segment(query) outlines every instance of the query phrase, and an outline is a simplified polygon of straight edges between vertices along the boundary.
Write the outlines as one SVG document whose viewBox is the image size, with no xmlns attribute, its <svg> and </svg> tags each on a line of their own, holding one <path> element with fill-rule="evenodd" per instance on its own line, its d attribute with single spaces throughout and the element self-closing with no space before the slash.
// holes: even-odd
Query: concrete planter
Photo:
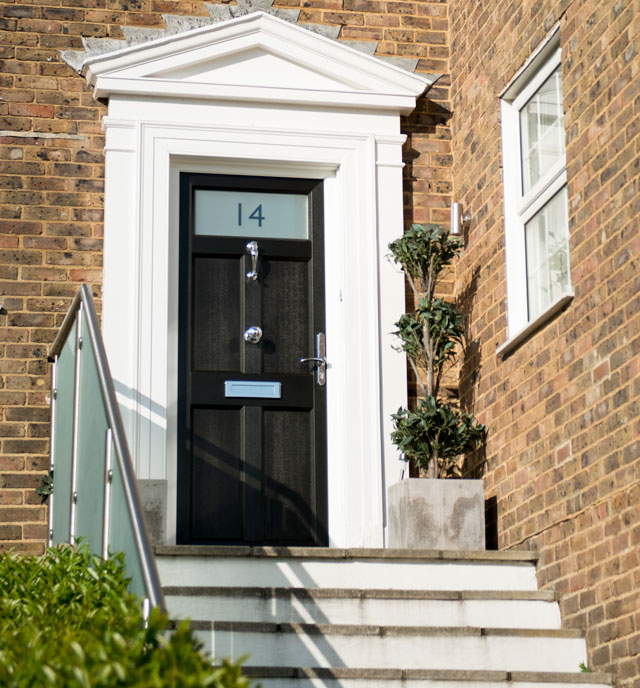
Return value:
<svg viewBox="0 0 640 688">
<path fill-rule="evenodd" d="M 485 521 L 483 480 L 442 480 L 409 478 L 390 486 L 388 494 L 389 500 L 389 530 L 388 547 L 393 548 L 457 550 L 485 550 Z"/>
</svg>

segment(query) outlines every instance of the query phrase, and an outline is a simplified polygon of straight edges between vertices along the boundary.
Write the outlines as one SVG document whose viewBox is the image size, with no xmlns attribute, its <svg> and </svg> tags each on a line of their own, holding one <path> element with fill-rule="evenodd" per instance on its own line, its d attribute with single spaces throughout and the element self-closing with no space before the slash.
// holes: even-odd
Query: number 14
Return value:
<svg viewBox="0 0 640 688">
<path fill-rule="evenodd" d="M 260 203 L 247 218 L 258 222 L 258 227 L 262 228 L 262 224 L 265 218 L 262 213 L 262 206 Z M 242 203 L 238 203 L 238 226 L 242 226 L 243 212 Z"/>
</svg>

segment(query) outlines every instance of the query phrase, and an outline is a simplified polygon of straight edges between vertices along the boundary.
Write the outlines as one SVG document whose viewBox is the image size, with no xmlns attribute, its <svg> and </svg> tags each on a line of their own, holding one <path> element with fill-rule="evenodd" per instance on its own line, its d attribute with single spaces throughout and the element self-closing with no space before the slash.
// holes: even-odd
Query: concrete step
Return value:
<svg viewBox="0 0 640 688">
<path fill-rule="evenodd" d="M 247 667 L 244 673 L 250 678 L 258 680 L 263 688 L 473 688 L 559 688 L 563 687 L 580 688 L 608 688 L 611 684 L 610 674 L 594 673 L 572 673 L 432 670 L 368 669 L 331 668 L 331 669 L 279 667 Z"/>
<path fill-rule="evenodd" d="M 422 590 L 510 590 L 537 591 L 535 567 L 536 555 L 529 552 L 461 552 L 372 549 L 299 548 L 174 546 L 156 546 L 157 562 L 162 585 L 208 586 L 298 588 L 322 588 Z"/>
<path fill-rule="evenodd" d="M 382 626 L 368 625 L 286 624 L 191 621 L 191 626 L 207 653 L 214 657 L 229 657 L 236 659 L 248 654 L 247 666 L 365 667 L 374 669 L 393 668 L 440 670 L 578 672 L 580 663 L 586 663 L 586 649 L 582 632 L 567 630 L 504 629 L 486 628 Z"/>
<path fill-rule="evenodd" d="M 164 594 L 171 617 L 175 619 L 214 619 L 218 621 L 244 621 L 248 622 L 348 624 L 392 626 L 439 626 L 482 627 L 490 620 L 492 626 L 498 628 L 518 628 L 561 629 L 560 613 L 555 594 L 551 591 L 466 591 L 382 590 L 330 588 L 302 589 L 298 588 L 226 587 L 165 587 Z"/>
</svg>

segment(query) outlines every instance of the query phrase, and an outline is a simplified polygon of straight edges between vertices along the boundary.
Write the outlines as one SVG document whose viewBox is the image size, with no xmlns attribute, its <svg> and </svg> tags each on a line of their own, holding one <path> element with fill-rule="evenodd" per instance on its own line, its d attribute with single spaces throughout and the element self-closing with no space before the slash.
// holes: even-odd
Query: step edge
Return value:
<svg viewBox="0 0 640 688">
<path fill-rule="evenodd" d="M 485 550 L 464 551 L 446 550 L 418 550 L 374 548 L 346 548 L 272 547 L 228 546 L 204 545 L 155 545 L 154 552 L 158 556 L 217 558 L 314 559 L 368 559 L 425 561 L 472 561 L 502 563 L 527 563 L 537 562 L 538 553 L 526 550 L 509 550 L 505 551 Z"/>
<path fill-rule="evenodd" d="M 346 679 L 350 678 L 404 680 L 419 679 L 450 680 L 549 682 L 611 684 L 613 678 L 612 674 L 601 672 L 525 672 L 474 670 L 412 669 L 384 668 L 380 669 L 337 667 L 306 667 L 248 666 L 243 668 L 243 673 L 250 678 L 297 678 L 312 677 Z"/>
<path fill-rule="evenodd" d="M 570 639 L 584 639 L 584 632 L 580 630 L 567 629 L 490 628 L 462 626 L 441 627 L 437 626 L 395 626 L 352 624 L 325 624 L 258 622 L 190 620 L 189 627 L 193 630 L 265 633 L 288 633 L 300 635 L 354 635 L 387 637 L 388 636 L 410 636 L 414 635 L 425 636 L 433 635 L 490 637 L 499 636 L 522 637 L 540 637 Z"/>
<path fill-rule="evenodd" d="M 461 591 L 435 590 L 408 590 L 353 588 L 314 588 L 238 586 L 163 586 L 164 596 L 183 597 L 203 597 L 207 596 L 248 597 L 267 599 L 278 597 L 290 597 L 316 599 L 326 599 L 335 598 L 407 600 L 452 601 L 529 601 L 558 602 L 558 595 L 553 591 L 544 590 L 530 591 L 526 590 L 502 591 L 484 590 L 480 591 L 470 590 Z"/>
</svg>

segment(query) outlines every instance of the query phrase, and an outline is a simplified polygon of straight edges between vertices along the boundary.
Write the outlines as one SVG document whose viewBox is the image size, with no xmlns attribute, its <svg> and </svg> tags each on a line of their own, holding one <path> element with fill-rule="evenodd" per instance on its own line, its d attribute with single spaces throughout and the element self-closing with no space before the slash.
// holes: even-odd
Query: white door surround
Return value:
<svg viewBox="0 0 640 688">
<path fill-rule="evenodd" d="M 103 322 L 104 338 L 139 478 L 168 481 L 167 538 L 170 544 L 175 538 L 177 379 L 178 180 L 181 171 L 324 179 L 325 215 L 329 532 L 332 547 L 384 546 L 386 487 L 400 477 L 397 453 L 389 440 L 391 413 L 406 402 L 405 358 L 393 350 L 391 332 L 404 307 L 404 276 L 387 260 L 388 244 L 403 232 L 400 114 L 411 112 L 417 98 L 434 80 L 415 75 L 260 12 L 213 26 L 198 29 L 88 60 L 83 70 L 98 97 L 109 99 L 109 111 L 104 120 L 106 165 Z"/>
</svg>

